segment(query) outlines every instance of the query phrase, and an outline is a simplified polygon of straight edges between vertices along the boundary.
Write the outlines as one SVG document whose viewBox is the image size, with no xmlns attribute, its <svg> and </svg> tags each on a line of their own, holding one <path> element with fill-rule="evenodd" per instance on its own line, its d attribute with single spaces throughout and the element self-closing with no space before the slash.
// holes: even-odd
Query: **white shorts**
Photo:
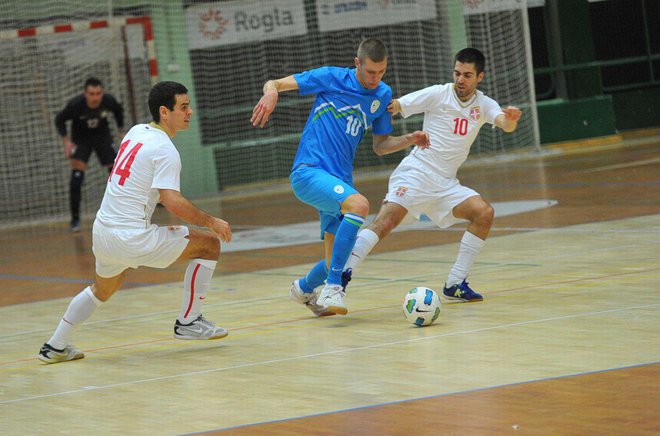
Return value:
<svg viewBox="0 0 660 436">
<path fill-rule="evenodd" d="M 384 201 L 398 204 L 406 208 L 409 214 L 418 220 L 422 213 L 428 216 L 434 224 L 441 228 L 446 228 L 462 220 L 453 216 L 452 209 L 471 197 L 479 195 L 476 191 L 461 185 L 456 178 L 451 179 L 443 177 L 433 173 L 428 169 L 418 167 L 410 164 L 404 160 L 393 172 L 390 177 L 388 191 Z"/>
<path fill-rule="evenodd" d="M 114 277 L 129 268 L 137 268 L 142 265 L 157 268 L 166 268 L 179 258 L 189 242 L 188 238 L 189 230 L 186 226 L 158 226 L 154 224 L 145 229 L 117 228 L 110 228 L 95 221 L 93 228 L 93 244 L 92 249 L 96 259 L 96 273 L 102 277 Z"/>
</svg>

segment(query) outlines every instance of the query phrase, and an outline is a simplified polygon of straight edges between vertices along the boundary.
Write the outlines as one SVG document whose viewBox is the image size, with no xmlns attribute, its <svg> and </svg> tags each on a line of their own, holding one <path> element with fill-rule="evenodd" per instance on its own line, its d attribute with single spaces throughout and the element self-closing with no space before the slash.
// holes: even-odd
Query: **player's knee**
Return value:
<svg viewBox="0 0 660 436">
<path fill-rule="evenodd" d="M 211 232 L 199 230 L 191 229 L 188 238 L 190 242 L 180 257 L 182 259 L 195 259 L 197 258 L 209 260 L 218 260 L 220 253 L 220 242 L 217 236 Z"/>
<path fill-rule="evenodd" d="M 360 194 L 353 194 L 346 199 L 342 205 L 342 213 L 352 213 L 364 217 L 368 216 L 369 210 L 369 203 L 368 199 Z"/>
<path fill-rule="evenodd" d="M 71 169 L 73 170 L 86 171 L 87 165 L 85 161 L 73 158 L 72 157 L 71 164 Z"/>
<path fill-rule="evenodd" d="M 113 294 L 115 293 L 119 286 L 112 286 L 102 285 L 98 283 L 94 283 L 91 288 L 94 295 L 99 301 L 104 302 L 108 301 Z"/>
<path fill-rule="evenodd" d="M 204 243 L 203 254 L 201 258 L 209 260 L 218 260 L 220 253 L 220 242 L 218 238 L 214 235 L 210 234 L 205 239 Z"/>
<path fill-rule="evenodd" d="M 477 219 L 482 226 L 489 227 L 492 225 L 494 218 L 494 210 L 492 206 L 486 203 L 485 203 L 479 212 Z"/>
</svg>

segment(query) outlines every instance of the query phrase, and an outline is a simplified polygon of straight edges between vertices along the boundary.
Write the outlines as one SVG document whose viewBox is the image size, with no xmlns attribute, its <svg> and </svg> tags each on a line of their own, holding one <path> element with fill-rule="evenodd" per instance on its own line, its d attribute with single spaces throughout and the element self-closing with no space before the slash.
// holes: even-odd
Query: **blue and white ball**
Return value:
<svg viewBox="0 0 660 436">
<path fill-rule="evenodd" d="M 439 317 L 441 306 L 440 299 L 435 291 L 426 287 L 416 287 L 406 294 L 403 305 L 403 312 L 409 322 L 421 327 L 430 325 Z"/>
</svg>

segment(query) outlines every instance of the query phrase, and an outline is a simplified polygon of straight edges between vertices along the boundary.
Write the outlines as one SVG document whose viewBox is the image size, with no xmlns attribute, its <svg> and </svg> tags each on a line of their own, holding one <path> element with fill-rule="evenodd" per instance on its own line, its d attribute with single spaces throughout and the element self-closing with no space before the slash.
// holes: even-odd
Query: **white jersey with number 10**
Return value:
<svg viewBox="0 0 660 436">
<path fill-rule="evenodd" d="M 123 139 L 111 173 L 101 205 L 96 217 L 97 221 L 107 227 L 120 228 L 147 228 L 151 223 L 151 217 L 160 197 L 158 189 L 168 189 L 180 191 L 180 180 L 181 162 L 179 154 L 171 140 L 165 132 L 148 124 L 140 124 L 133 127 Z"/>
<path fill-rule="evenodd" d="M 406 159 L 410 162 L 416 159 L 420 160 L 421 164 L 431 168 L 434 173 L 450 179 L 454 179 L 459 168 L 467 158 L 470 148 L 482 126 L 486 123 L 494 124 L 495 118 L 503 112 L 498 103 L 478 90 L 471 100 L 464 102 L 460 101 L 454 91 L 452 82 L 442 85 L 434 85 L 406 95 L 398 99 L 401 107 L 401 113 L 405 118 L 418 113 L 424 113 L 423 130 L 429 133 L 431 146 L 427 149 L 420 149 L 416 147 Z"/>
</svg>

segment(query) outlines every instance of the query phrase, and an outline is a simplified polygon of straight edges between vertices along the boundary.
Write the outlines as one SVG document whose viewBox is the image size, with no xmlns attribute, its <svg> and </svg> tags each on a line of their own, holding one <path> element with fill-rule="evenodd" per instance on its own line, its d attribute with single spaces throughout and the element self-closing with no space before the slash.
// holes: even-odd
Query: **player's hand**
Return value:
<svg viewBox="0 0 660 436">
<path fill-rule="evenodd" d="M 250 120 L 254 127 L 258 126 L 263 128 L 269 119 L 270 116 L 274 110 L 277 103 L 279 94 L 277 90 L 267 90 L 253 109 L 251 120 Z"/>
<path fill-rule="evenodd" d="M 224 242 L 230 242 L 232 238 L 232 234 L 231 229 L 229 223 L 223 220 L 215 217 L 209 227 L 210 230 L 214 233 Z"/>
<path fill-rule="evenodd" d="M 67 137 L 64 138 L 65 151 L 65 155 L 66 159 L 70 159 L 72 154 L 74 153 L 77 146 Z"/>
<path fill-rule="evenodd" d="M 516 122 L 521 118 L 522 112 L 520 109 L 514 106 L 509 106 L 503 109 L 506 118 L 512 121 Z"/>
<path fill-rule="evenodd" d="M 401 112 L 401 109 L 399 101 L 395 99 L 390 102 L 387 107 L 387 111 L 391 113 L 393 116 Z"/>
<path fill-rule="evenodd" d="M 430 147 L 430 138 L 428 133 L 426 132 L 420 131 L 416 131 L 410 134 L 412 137 L 412 142 L 420 148 L 422 149 L 426 149 Z"/>
</svg>

